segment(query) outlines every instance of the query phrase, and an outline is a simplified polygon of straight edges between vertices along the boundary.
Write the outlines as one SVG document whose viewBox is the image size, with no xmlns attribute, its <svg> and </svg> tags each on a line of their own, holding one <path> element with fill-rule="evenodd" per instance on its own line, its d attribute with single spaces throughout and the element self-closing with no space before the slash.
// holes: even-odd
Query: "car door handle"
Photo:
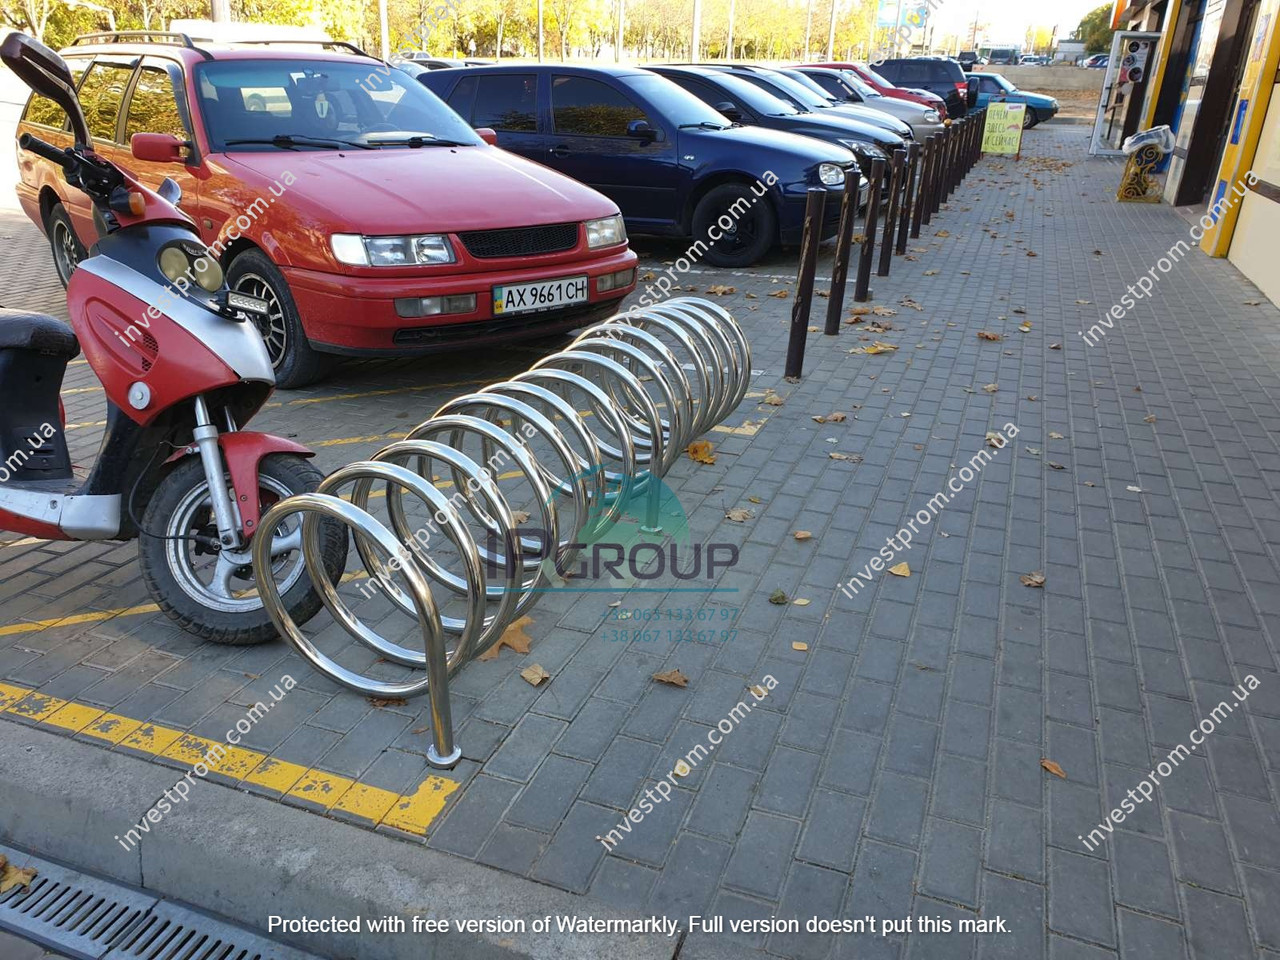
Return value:
<svg viewBox="0 0 1280 960">
<path fill-rule="evenodd" d="M 549 152 L 555 157 L 561 159 L 567 158 L 570 154 L 570 149 L 564 144 L 550 148 Z"/>
</svg>

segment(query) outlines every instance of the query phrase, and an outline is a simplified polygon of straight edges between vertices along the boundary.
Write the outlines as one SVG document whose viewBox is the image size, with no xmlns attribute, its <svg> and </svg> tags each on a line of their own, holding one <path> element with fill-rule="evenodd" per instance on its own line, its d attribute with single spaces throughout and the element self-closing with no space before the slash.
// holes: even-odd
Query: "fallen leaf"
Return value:
<svg viewBox="0 0 1280 960">
<path fill-rule="evenodd" d="M 742 508 L 735 508 L 727 511 L 725 517 L 731 521 L 741 523 L 754 517 L 754 513 L 748 509 Z"/>
<path fill-rule="evenodd" d="M 754 496 L 749 496 L 748 501 L 754 504 L 758 504 L 762 503 L 762 499 L 758 497 Z"/>
<path fill-rule="evenodd" d="M 1247 300 L 1242 302 L 1244 305 L 1253 306 L 1261 305 L 1264 302 L 1260 300 Z"/>
<path fill-rule="evenodd" d="M 476 657 L 477 660 L 485 661 L 497 658 L 503 645 L 508 646 L 518 654 L 528 654 L 530 646 L 530 638 L 524 633 L 524 629 L 534 622 L 532 617 L 526 615 L 521 617 L 507 626 L 496 643 L 483 653 Z"/>
<path fill-rule="evenodd" d="M 656 279 L 656 274 L 652 271 L 646 271 L 639 279 L 642 281 L 650 281 Z"/>
<path fill-rule="evenodd" d="M 1029 257 L 1036 257 L 1039 255 L 1032 251 L 1026 251 L 1026 255 Z"/>
<path fill-rule="evenodd" d="M 933 276 L 938 274 L 940 272 L 936 269 L 932 269 L 924 272 L 923 276 Z"/>
<path fill-rule="evenodd" d="M 1058 432 L 1054 431 L 1049 431 L 1049 439 L 1065 439 L 1064 435 Z"/>
<path fill-rule="evenodd" d="M 810 531 L 799 530 L 793 534 L 794 539 L 798 541 L 803 541 L 811 539 L 813 535 Z"/>
<path fill-rule="evenodd" d="M 789 297 L 789 291 L 786 289 L 779 289 L 767 295 L 774 298 L 783 299 Z"/>
<path fill-rule="evenodd" d="M 993 431 L 989 431 L 984 435 L 987 445 L 997 449 L 1001 449 L 1007 441 L 1003 441 L 1001 435 L 997 432 Z"/>
<path fill-rule="evenodd" d="M 945 230 L 937 230 L 934 236 L 946 238 L 951 236 L 950 235 L 949 231 Z"/>
<path fill-rule="evenodd" d="M 38 872 L 36 868 L 19 868 L 6 862 L 0 875 L 0 894 L 6 893 L 17 886 L 21 886 L 29 889 L 31 883 L 35 878 Z"/>
<path fill-rule="evenodd" d="M 367 697 L 368 701 L 376 707 L 382 707 L 394 705 L 405 705 L 407 701 L 403 698 L 393 697 L 386 698 L 372 697 Z"/>
<path fill-rule="evenodd" d="M 550 678 L 550 674 L 545 671 L 539 664 L 533 664 L 520 671 L 521 677 L 534 686 L 537 686 L 546 680 Z"/>
<path fill-rule="evenodd" d="M 899 301 L 900 305 L 914 309 L 918 311 L 923 311 L 923 306 L 910 297 L 904 296 Z"/>
<path fill-rule="evenodd" d="M 1038 402 L 1038 395 L 1027 395 L 1025 399 L 1032 402 Z"/>
<path fill-rule="evenodd" d="M 1085 481 L 1082 483 L 1088 487 L 1096 487 L 1096 483 L 1089 481 Z"/>
<path fill-rule="evenodd" d="M 1144 492 L 1139 486 L 1133 485 L 1126 486 L 1126 490 L 1130 492 L 1140 493 Z"/>
<path fill-rule="evenodd" d="M 772 593 L 768 599 L 771 604 L 778 605 L 785 605 L 789 599 L 786 594 L 782 589 L 778 588 Z"/>
<path fill-rule="evenodd" d="M 1149 415 L 1143 418 L 1143 423 L 1154 423 L 1158 421 L 1155 415 Z"/>
<path fill-rule="evenodd" d="M 698 440 L 689 444 L 686 451 L 688 456 L 696 462 L 706 464 L 714 464 L 716 461 L 716 456 L 713 452 L 713 446 L 709 441 L 703 440 Z"/>
<path fill-rule="evenodd" d="M 872 313 L 872 308 L 864 306 L 856 306 L 850 309 L 850 314 L 854 316 L 864 316 Z"/>
<path fill-rule="evenodd" d="M 1032 447 L 1030 446 L 1026 446 L 1025 449 L 1028 454 L 1035 455 L 1039 455 L 1042 451 L 1038 448 Z"/>
<path fill-rule="evenodd" d="M 908 563 L 904 561 L 887 569 L 889 573 L 899 577 L 911 577 L 911 572 Z"/>
<path fill-rule="evenodd" d="M 607 607 L 614 608 L 621 606 L 622 602 L 621 600 L 617 600 L 609 603 Z"/>
<path fill-rule="evenodd" d="M 1065 469 L 1065 465 L 1054 461 L 1047 461 L 1047 465 L 1051 468 L 1057 470 L 1061 470 Z"/>
<path fill-rule="evenodd" d="M 1074 302 L 1079 305 L 1088 305 L 1092 303 L 1092 301 L 1084 299 L 1078 299 Z"/>
<path fill-rule="evenodd" d="M 863 348 L 862 352 L 868 355 L 876 355 L 883 353 L 895 351 L 899 349 L 897 345 L 886 343 L 879 341 L 875 341 L 870 345 Z"/>
<path fill-rule="evenodd" d="M 1031 323 L 1028 321 L 1024 321 L 1018 328 L 1020 332 L 1026 333 L 1031 331 L 1032 327 Z"/>
<path fill-rule="evenodd" d="M 1055 762 L 1046 758 L 1042 758 L 1040 764 L 1043 769 L 1060 778 L 1067 779 L 1067 775 L 1061 766 Z"/>
<path fill-rule="evenodd" d="M 678 777 L 687 777 L 693 770 L 685 760 L 679 759 L 673 767 L 672 774 Z"/>
<path fill-rule="evenodd" d="M 793 650 L 803 652 L 808 650 L 808 644 L 800 641 L 794 641 L 791 645 Z"/>
<path fill-rule="evenodd" d="M 987 341 L 999 342 L 1003 337 L 999 334 L 987 331 L 980 331 L 976 333 L 978 338 Z"/>
<path fill-rule="evenodd" d="M 828 455 L 830 459 L 842 461 L 847 461 L 856 463 L 860 463 L 863 461 L 863 457 L 857 454 L 851 455 L 839 452 L 832 452 Z"/>
<path fill-rule="evenodd" d="M 800 606 L 805 606 L 810 605 L 811 601 L 808 599 L 802 598 L 798 598 L 792 601 L 793 605 Z"/>
<path fill-rule="evenodd" d="M 784 399 L 771 389 L 767 389 L 764 397 L 761 402 L 773 406 L 780 406 L 786 403 Z"/>
<path fill-rule="evenodd" d="M 651 679 L 663 683 L 683 687 L 687 687 L 688 683 L 688 679 L 678 668 L 667 671 L 653 674 Z"/>
<path fill-rule="evenodd" d="M 750 292 L 745 293 L 745 298 L 750 299 L 758 299 L 758 295 Z"/>
<path fill-rule="evenodd" d="M 991 383 L 984 385 L 982 389 L 986 392 L 993 393 L 998 391 L 998 383 Z"/>
<path fill-rule="evenodd" d="M 897 316 L 898 311 L 889 307 L 883 306 L 875 306 L 871 311 L 874 315 L 884 317 Z"/>
<path fill-rule="evenodd" d="M 720 284 L 714 284 L 707 288 L 706 293 L 720 296 L 729 295 L 736 293 L 736 288 L 732 286 L 728 286 Z"/>
<path fill-rule="evenodd" d="M 514 510 L 512 512 L 513 520 L 517 525 L 525 523 L 530 519 L 530 514 L 524 511 Z"/>
<path fill-rule="evenodd" d="M 1054 350 L 1061 350 L 1062 346 L 1061 343 L 1053 343 L 1049 345 L 1049 349 Z"/>
<path fill-rule="evenodd" d="M 1040 571 L 1034 571 L 1030 573 L 1021 575 L 1020 580 L 1025 586 L 1039 588 L 1044 586 L 1046 581 L 1045 575 Z"/>
</svg>

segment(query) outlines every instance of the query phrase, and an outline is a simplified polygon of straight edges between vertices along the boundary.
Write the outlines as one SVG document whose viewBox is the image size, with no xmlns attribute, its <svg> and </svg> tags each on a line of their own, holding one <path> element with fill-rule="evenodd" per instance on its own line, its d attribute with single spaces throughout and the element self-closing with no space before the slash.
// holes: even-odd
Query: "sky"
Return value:
<svg viewBox="0 0 1280 960">
<path fill-rule="evenodd" d="M 1083 17 L 1106 0 L 974 0 L 943 0 L 934 13 L 935 33 L 963 33 L 971 30 L 976 12 L 987 29 L 987 36 L 994 42 L 1021 43 L 1029 26 L 1058 26 L 1058 36 L 1064 38 L 1070 35 Z"/>
</svg>

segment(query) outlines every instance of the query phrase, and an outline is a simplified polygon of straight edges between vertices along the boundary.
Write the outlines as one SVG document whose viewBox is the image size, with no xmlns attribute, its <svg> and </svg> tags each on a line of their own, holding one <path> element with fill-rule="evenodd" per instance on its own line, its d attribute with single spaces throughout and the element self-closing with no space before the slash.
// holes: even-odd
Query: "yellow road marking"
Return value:
<svg viewBox="0 0 1280 960">
<path fill-rule="evenodd" d="M 19 685 L 0 683 L 0 712 L 35 720 L 39 725 L 87 735 L 110 745 L 118 745 L 192 766 L 202 765 L 237 782 L 254 784 L 317 804 L 326 811 L 340 810 L 373 825 L 384 824 L 421 837 L 444 808 L 448 797 L 462 786 L 458 781 L 430 774 L 409 793 L 403 795 L 339 775 L 275 759 L 249 749 L 218 742 L 175 729 L 114 714 L 97 707 L 49 696 Z"/>
<path fill-rule="evenodd" d="M 47 629 L 84 623 L 105 621 L 117 617 L 149 613 L 158 611 L 159 607 L 153 603 L 133 607 L 82 614 L 39 621 L 15 623 L 0 627 L 0 636 L 42 631 Z"/>
</svg>

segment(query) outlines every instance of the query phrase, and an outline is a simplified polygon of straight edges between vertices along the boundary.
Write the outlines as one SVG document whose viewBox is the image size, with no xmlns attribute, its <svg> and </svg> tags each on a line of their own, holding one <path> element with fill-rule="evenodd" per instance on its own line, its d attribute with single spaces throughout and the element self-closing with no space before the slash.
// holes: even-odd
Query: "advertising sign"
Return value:
<svg viewBox="0 0 1280 960">
<path fill-rule="evenodd" d="M 1026 105 L 1021 103 L 993 102 L 987 106 L 983 134 L 982 149 L 983 153 L 1014 155 L 1019 154 L 1021 142 Z"/>
</svg>

